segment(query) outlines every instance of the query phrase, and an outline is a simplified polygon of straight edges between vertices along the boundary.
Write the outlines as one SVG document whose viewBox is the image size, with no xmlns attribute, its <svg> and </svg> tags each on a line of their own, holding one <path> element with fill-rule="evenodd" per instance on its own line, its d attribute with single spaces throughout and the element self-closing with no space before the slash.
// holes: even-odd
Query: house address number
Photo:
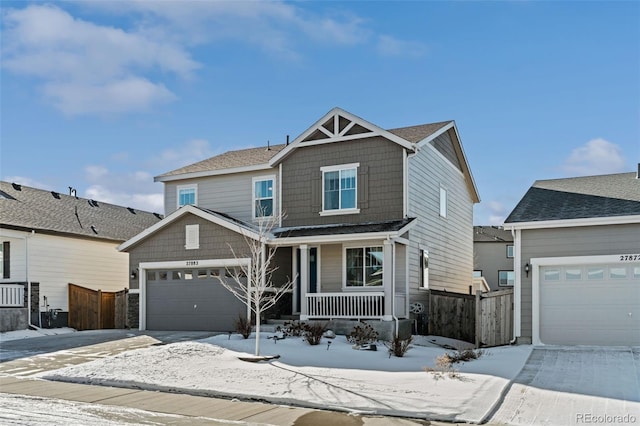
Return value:
<svg viewBox="0 0 640 426">
<path fill-rule="evenodd" d="M 194 261 L 186 261 L 186 266 L 198 266 L 198 261 L 196 260 L 192 260 Z"/>
<path fill-rule="evenodd" d="M 640 261 L 640 254 L 631 254 L 627 255 L 620 255 L 619 260 L 619 261 L 623 262 L 628 261 Z"/>
</svg>

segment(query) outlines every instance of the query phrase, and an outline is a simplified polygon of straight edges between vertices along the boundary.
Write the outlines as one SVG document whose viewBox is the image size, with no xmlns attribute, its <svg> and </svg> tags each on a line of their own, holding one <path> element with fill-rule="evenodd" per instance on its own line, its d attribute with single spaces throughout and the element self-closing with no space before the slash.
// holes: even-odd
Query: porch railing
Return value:
<svg viewBox="0 0 640 426">
<path fill-rule="evenodd" d="M 0 307 L 24 307 L 24 286 L 20 284 L 0 284 Z"/>
<path fill-rule="evenodd" d="M 384 292 L 359 292 L 357 293 L 314 293 L 306 295 L 307 313 L 308 318 L 321 318 L 336 319 L 340 318 L 357 319 L 378 319 L 383 317 L 384 313 Z"/>
</svg>

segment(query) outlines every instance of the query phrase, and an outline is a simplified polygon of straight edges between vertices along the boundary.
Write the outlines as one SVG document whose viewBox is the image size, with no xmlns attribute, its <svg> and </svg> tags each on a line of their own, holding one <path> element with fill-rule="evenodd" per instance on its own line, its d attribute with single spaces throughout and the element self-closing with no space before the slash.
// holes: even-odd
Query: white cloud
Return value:
<svg viewBox="0 0 640 426">
<path fill-rule="evenodd" d="M 388 35 L 379 35 L 378 40 L 377 49 L 379 53 L 386 56 L 420 57 L 425 55 L 427 51 L 426 47 L 422 42 L 401 40 Z"/>
<path fill-rule="evenodd" d="M 42 90 L 46 99 L 63 112 L 71 115 L 117 113 L 145 110 L 157 104 L 173 100 L 175 96 L 163 84 L 151 81 L 147 75 L 157 71 L 174 74 L 188 79 L 199 66 L 184 48 L 166 39 L 154 39 L 143 33 L 95 24 L 75 18 L 65 11 L 55 6 L 31 5 L 23 9 L 10 9 L 4 14 L 3 47 L 3 66 L 14 73 L 35 77 L 42 81 Z"/>
<path fill-rule="evenodd" d="M 51 184 L 40 182 L 31 178 L 20 176 L 6 176 L 1 179 L 7 182 L 20 184 L 29 187 L 46 190 L 56 190 Z"/>
<path fill-rule="evenodd" d="M 153 164 L 154 168 L 165 168 L 164 173 L 211 157 L 215 154 L 211 148 L 209 142 L 203 139 L 195 139 L 186 142 L 181 146 L 163 150 L 156 156 L 150 159 L 149 164 Z"/>
<path fill-rule="evenodd" d="M 606 174 L 622 172 L 626 170 L 625 160 L 622 154 L 622 150 L 618 145 L 601 138 L 597 138 L 589 141 L 584 145 L 573 150 L 562 166 L 563 171 L 571 176 L 582 175 L 591 175 Z"/>
<path fill-rule="evenodd" d="M 110 188 L 100 185 L 91 185 L 85 190 L 84 197 L 107 203 L 134 208 L 145 211 L 162 213 L 164 209 L 163 195 L 162 191 L 151 193 L 138 193 L 128 192 L 124 187 L 122 191 L 116 188 Z"/>
</svg>

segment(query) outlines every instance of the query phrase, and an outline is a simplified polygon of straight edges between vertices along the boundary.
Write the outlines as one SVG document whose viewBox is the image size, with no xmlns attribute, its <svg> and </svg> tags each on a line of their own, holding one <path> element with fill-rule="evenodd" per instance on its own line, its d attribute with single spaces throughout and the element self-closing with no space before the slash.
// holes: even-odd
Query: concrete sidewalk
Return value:
<svg viewBox="0 0 640 426">
<path fill-rule="evenodd" d="M 60 399 L 70 401 L 134 408 L 158 413 L 171 414 L 193 417 L 201 417 L 258 424 L 282 426 L 314 425 L 330 425 L 334 426 L 349 425 L 383 426 L 387 425 L 408 426 L 445 424 L 411 419 L 395 418 L 375 416 L 355 416 L 344 413 L 276 405 L 257 402 L 248 402 L 170 393 L 69 383 L 6 376 L 0 378 L 0 392 L 10 394 Z"/>
</svg>

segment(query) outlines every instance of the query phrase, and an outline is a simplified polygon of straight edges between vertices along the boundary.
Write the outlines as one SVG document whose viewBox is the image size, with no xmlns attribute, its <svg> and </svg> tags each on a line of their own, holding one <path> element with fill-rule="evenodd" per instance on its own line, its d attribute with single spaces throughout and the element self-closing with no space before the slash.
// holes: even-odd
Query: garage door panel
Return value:
<svg viewBox="0 0 640 426">
<path fill-rule="evenodd" d="M 146 314 L 147 330 L 193 330 L 230 331 L 234 329 L 234 324 L 239 315 L 246 315 L 246 306 L 221 285 L 217 278 L 210 277 L 209 279 L 204 279 L 177 281 L 156 281 L 147 283 L 147 295 Z"/>
<path fill-rule="evenodd" d="M 541 342 L 546 344 L 581 345 L 640 345 L 640 281 L 633 276 L 633 266 L 624 265 L 621 269 L 628 268 L 627 278 L 610 278 L 609 271 L 619 272 L 621 267 L 618 263 L 614 265 L 565 265 L 541 268 L 539 290 L 539 333 Z M 604 269 L 604 279 L 594 280 L 587 279 L 588 270 Z M 582 279 L 566 279 L 566 271 L 573 273 L 577 270 L 582 270 Z M 545 276 L 546 269 L 554 271 Z M 546 276 L 555 278 L 551 280 L 545 280 Z M 557 271 L 561 272 L 558 277 Z"/>
</svg>

